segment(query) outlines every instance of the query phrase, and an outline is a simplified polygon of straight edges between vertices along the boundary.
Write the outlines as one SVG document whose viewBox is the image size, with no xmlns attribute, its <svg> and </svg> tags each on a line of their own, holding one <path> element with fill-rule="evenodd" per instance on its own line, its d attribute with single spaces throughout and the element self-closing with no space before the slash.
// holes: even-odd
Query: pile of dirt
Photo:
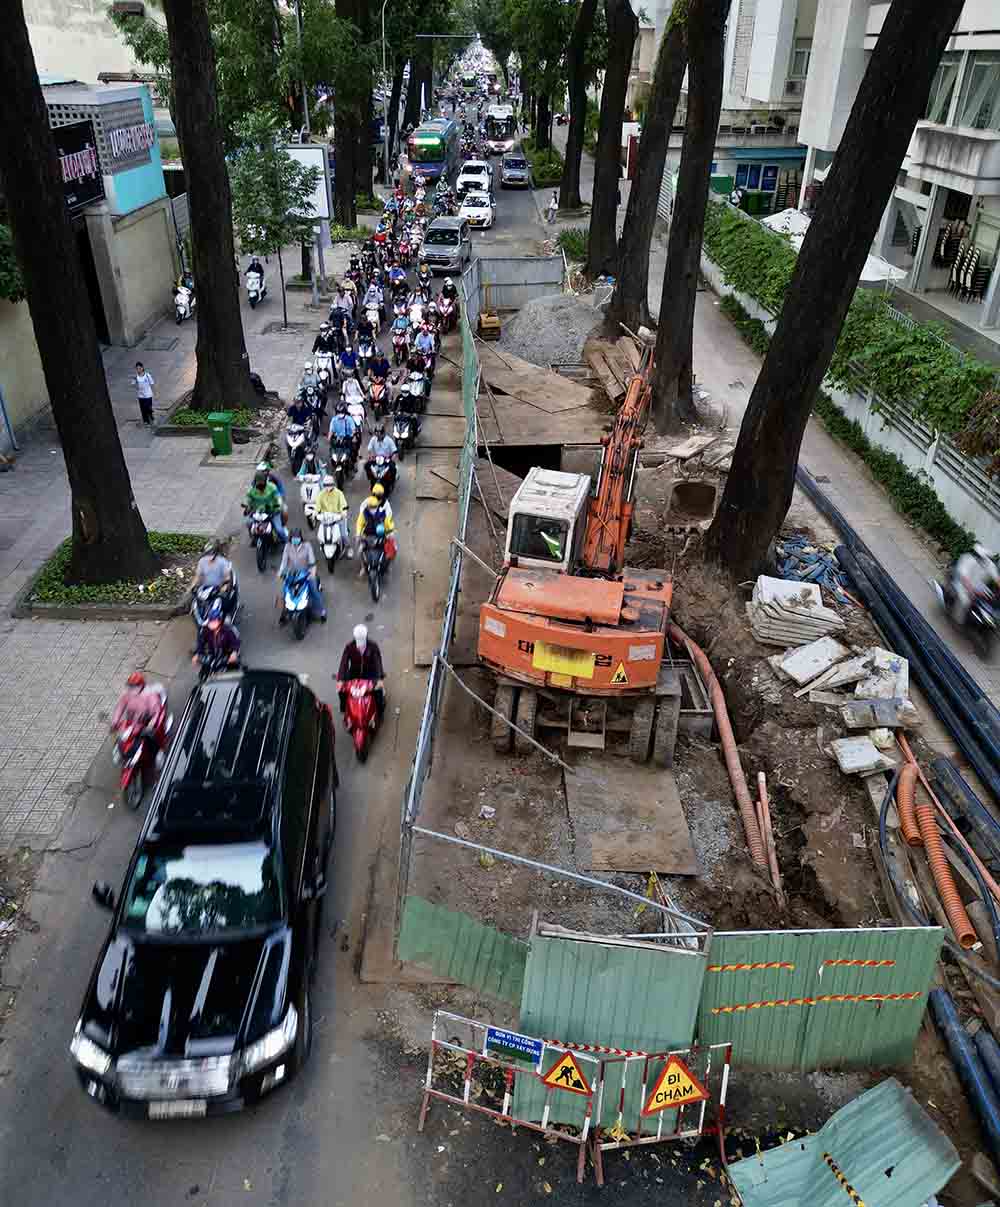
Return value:
<svg viewBox="0 0 1000 1207">
<path fill-rule="evenodd" d="M 561 294 L 534 299 L 526 304 L 505 324 L 499 346 L 532 363 L 547 368 L 554 363 L 577 363 L 582 361 L 584 344 L 592 331 L 603 323 L 603 317 L 589 302 L 574 295 Z"/>
</svg>

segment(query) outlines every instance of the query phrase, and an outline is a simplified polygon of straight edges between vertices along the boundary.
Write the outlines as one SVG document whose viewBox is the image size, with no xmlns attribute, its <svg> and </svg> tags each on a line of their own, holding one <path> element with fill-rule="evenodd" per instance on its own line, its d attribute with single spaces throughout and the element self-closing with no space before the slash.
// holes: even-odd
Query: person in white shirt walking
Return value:
<svg viewBox="0 0 1000 1207">
<path fill-rule="evenodd" d="M 547 218 L 549 223 L 554 225 L 559 206 L 557 193 L 554 191 L 547 208 Z"/>
<path fill-rule="evenodd" d="M 154 421 L 153 410 L 153 401 L 155 397 L 155 381 L 151 374 L 147 372 L 141 362 L 137 362 L 134 380 L 138 403 L 143 423 L 148 426 L 152 426 Z"/>
</svg>

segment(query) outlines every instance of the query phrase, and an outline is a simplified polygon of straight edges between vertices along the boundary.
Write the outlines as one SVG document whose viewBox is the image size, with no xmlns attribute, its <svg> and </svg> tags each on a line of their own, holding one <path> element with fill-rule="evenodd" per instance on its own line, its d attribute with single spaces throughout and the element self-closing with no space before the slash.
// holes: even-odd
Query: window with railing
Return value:
<svg viewBox="0 0 1000 1207">
<path fill-rule="evenodd" d="M 957 125 L 978 129 L 1000 131 L 1000 51 L 984 51 L 971 54 L 963 84 L 957 119 Z"/>
<path fill-rule="evenodd" d="M 789 75 L 789 79 L 800 80 L 806 80 L 811 56 L 812 38 L 806 37 L 804 38 L 795 38 L 792 54 Z"/>
<path fill-rule="evenodd" d="M 924 116 L 926 120 L 942 123 L 947 122 L 962 57 L 961 52 L 944 52 L 932 82 L 927 105 Z"/>
</svg>

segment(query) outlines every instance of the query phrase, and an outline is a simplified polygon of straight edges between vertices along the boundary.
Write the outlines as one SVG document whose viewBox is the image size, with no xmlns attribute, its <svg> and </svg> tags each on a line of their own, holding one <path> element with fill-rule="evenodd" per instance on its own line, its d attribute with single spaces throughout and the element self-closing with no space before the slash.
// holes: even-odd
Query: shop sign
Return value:
<svg viewBox="0 0 1000 1207">
<path fill-rule="evenodd" d="M 64 194 L 68 210 L 72 215 L 91 203 L 102 200 L 105 194 L 93 125 L 88 119 L 52 129 L 59 155 Z"/>
</svg>

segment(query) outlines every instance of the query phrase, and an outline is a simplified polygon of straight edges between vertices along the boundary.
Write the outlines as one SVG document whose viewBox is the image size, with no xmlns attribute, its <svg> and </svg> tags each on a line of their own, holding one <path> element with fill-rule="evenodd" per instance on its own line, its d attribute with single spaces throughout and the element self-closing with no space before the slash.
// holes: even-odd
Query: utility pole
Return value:
<svg viewBox="0 0 1000 1207">
<path fill-rule="evenodd" d="M 317 256 L 316 269 L 311 273 L 312 281 L 312 304 L 315 309 L 319 307 L 319 286 L 318 275 L 325 275 L 323 262 L 322 239 L 322 218 L 315 232 L 315 241 Z M 307 89 L 304 73 L 300 81 L 303 105 L 303 127 L 299 137 L 301 142 L 311 142 L 311 132 Z M 297 0 L 295 7 L 297 38 L 300 62 L 302 58 L 302 0 Z"/>
<path fill-rule="evenodd" d="M 389 95 L 390 91 L 387 70 L 386 40 L 385 31 L 385 14 L 388 0 L 383 0 L 381 8 L 382 67 L 383 132 L 383 182 L 387 187 L 390 182 L 390 169 L 389 165 L 390 157 L 388 111 Z"/>
</svg>

